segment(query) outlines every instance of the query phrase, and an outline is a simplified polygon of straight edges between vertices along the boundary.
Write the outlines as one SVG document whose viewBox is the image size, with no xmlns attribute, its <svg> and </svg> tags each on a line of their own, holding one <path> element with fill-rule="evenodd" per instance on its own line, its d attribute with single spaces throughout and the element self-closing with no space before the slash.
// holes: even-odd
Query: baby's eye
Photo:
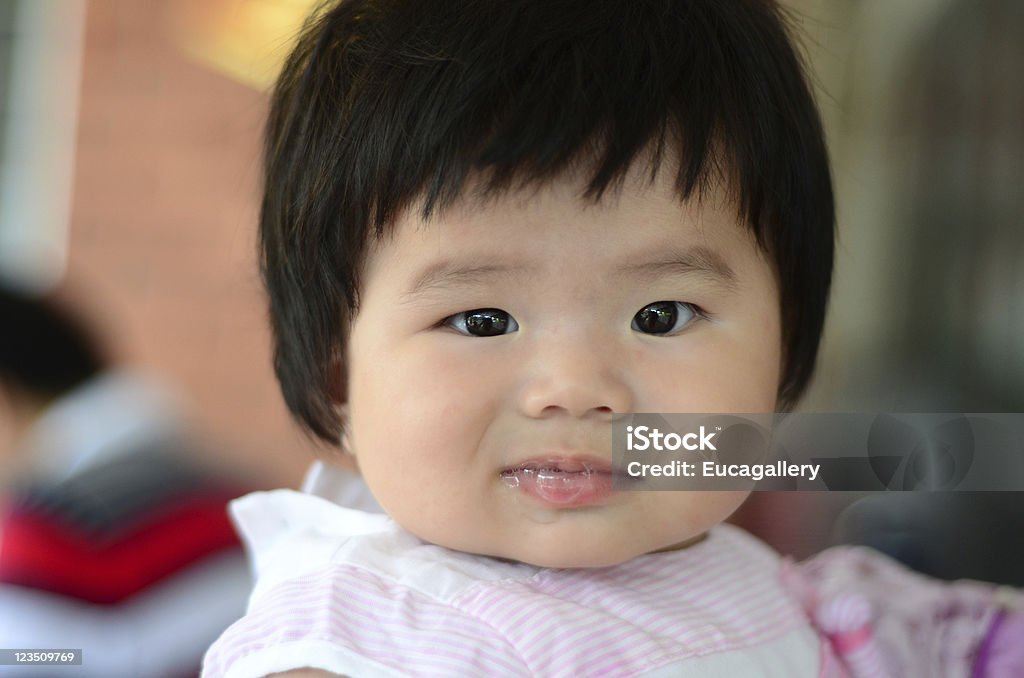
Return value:
<svg viewBox="0 0 1024 678">
<path fill-rule="evenodd" d="M 450 327 L 463 334 L 480 337 L 488 337 L 501 335 L 517 331 L 519 328 L 518 324 L 512 316 L 506 312 L 499 309 L 487 308 L 463 312 L 450 316 L 443 321 L 443 325 Z"/>
<path fill-rule="evenodd" d="M 686 302 L 670 301 L 659 301 L 650 304 L 641 309 L 632 319 L 631 329 L 647 334 L 662 335 L 671 335 L 680 331 L 701 315 L 699 309 L 695 306 Z"/>
</svg>

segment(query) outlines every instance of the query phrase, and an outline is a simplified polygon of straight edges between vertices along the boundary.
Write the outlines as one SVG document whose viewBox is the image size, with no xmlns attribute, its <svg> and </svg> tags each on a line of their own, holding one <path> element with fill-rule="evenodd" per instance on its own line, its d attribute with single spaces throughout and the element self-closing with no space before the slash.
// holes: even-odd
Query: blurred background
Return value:
<svg viewBox="0 0 1024 678">
<path fill-rule="evenodd" d="M 315 448 L 288 420 L 271 373 L 268 334 L 255 262 L 259 137 L 270 83 L 295 31 L 313 3 L 309 0 L 0 0 L 0 275 L 27 288 L 69 295 L 95 319 L 120 361 L 161 375 L 181 391 L 195 425 L 209 441 L 210 462 L 246 471 L 258 486 L 296 485 Z M 814 77 L 832 153 L 838 202 L 839 240 L 835 287 L 817 379 L 802 410 L 1024 411 L 1024 43 L 1024 3 L 1012 0 L 788 0 Z"/>
<path fill-rule="evenodd" d="M 299 0 L 216 1 L 200 0 L 0 0 L 0 259 L 0 274 L 41 291 L 56 286 L 89 316 L 122 361 L 158 373 L 179 389 L 193 422 L 218 443 L 210 446 L 217 462 L 245 469 L 266 486 L 296 484 L 310 459 L 309 442 L 291 426 L 271 374 L 268 334 L 255 260 L 259 136 L 266 105 L 266 90 L 295 30 L 312 4 Z"/>
</svg>

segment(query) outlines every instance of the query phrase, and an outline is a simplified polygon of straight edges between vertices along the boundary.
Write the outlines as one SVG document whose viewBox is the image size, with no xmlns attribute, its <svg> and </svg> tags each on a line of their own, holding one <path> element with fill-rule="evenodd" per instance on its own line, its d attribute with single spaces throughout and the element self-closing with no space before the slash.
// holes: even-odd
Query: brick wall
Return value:
<svg viewBox="0 0 1024 678">
<path fill-rule="evenodd" d="M 254 236 L 257 198 L 258 144 L 267 97 L 187 59 L 172 41 L 172 0 L 89 0 L 87 7 L 79 124 L 70 238 L 69 277 L 83 301 L 99 315 L 119 352 L 130 361 L 166 374 L 186 391 L 200 426 L 216 440 L 221 463 L 237 464 L 260 475 L 267 484 L 295 483 L 310 458 L 311 444 L 289 423 L 270 370 L 269 343 L 255 263 Z"/>
</svg>

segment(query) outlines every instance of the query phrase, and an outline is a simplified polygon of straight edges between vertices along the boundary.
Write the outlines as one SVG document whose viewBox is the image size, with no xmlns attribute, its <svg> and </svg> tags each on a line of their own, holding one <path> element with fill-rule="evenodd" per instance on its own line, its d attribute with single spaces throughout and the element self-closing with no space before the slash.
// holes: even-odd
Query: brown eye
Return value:
<svg viewBox="0 0 1024 678">
<path fill-rule="evenodd" d="M 499 309 L 477 309 L 453 315 L 445 320 L 444 324 L 463 334 L 480 337 L 486 337 L 497 336 L 517 331 L 519 326 L 513 317 L 506 312 Z"/>
<path fill-rule="evenodd" d="M 692 322 L 699 314 L 694 306 L 685 302 L 667 301 L 659 301 L 648 305 L 641 309 L 634 317 L 631 325 L 632 329 L 646 334 L 663 335 L 673 334 L 681 330 Z"/>
</svg>

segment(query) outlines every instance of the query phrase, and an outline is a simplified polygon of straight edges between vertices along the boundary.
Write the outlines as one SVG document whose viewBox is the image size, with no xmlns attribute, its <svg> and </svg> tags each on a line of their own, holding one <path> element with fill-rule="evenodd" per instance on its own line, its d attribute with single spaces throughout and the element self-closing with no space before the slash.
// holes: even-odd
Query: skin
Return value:
<svg viewBox="0 0 1024 678">
<path fill-rule="evenodd" d="M 669 172 L 661 171 L 654 182 L 639 173 L 629 174 L 621 190 L 596 205 L 580 200 L 584 184 L 572 175 L 530 192 L 511 193 L 488 201 L 465 199 L 426 222 L 412 209 L 397 221 L 392 236 L 375 244 L 365 261 L 359 309 L 349 329 L 347 403 L 350 451 L 378 501 L 401 526 L 427 541 L 458 550 L 551 567 L 600 567 L 689 542 L 726 518 L 746 498 L 743 492 L 617 492 L 594 504 L 578 507 L 555 506 L 507 486 L 500 473 L 529 459 L 583 455 L 610 460 L 611 421 L 614 414 L 630 412 L 773 412 L 781 362 L 780 310 L 774 270 L 721 193 L 710 193 L 699 203 L 678 201 Z M 659 301 L 680 301 L 701 309 L 687 321 L 690 306 L 675 307 L 679 318 L 669 334 L 645 334 L 633 324 L 638 311 Z M 509 333 L 484 337 L 468 335 L 463 313 L 476 309 L 502 309 Z"/>
<path fill-rule="evenodd" d="M 12 385 L 0 383 L 0 491 L 27 470 L 31 469 L 31 459 L 20 458 L 16 453 L 24 438 L 35 420 L 48 404 L 46 399 L 36 398 Z"/>
</svg>

